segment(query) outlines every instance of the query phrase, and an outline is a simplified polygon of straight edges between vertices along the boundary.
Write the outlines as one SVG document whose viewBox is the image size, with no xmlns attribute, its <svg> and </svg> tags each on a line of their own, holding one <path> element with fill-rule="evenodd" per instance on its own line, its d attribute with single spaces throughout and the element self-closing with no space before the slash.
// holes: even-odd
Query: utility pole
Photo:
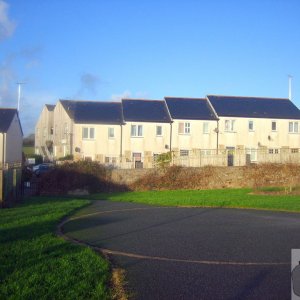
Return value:
<svg viewBox="0 0 300 300">
<path fill-rule="evenodd" d="M 18 82 L 16 83 L 18 86 L 18 95 L 17 108 L 18 113 L 20 109 L 21 92 L 21 85 L 25 84 L 25 82 Z"/>
</svg>

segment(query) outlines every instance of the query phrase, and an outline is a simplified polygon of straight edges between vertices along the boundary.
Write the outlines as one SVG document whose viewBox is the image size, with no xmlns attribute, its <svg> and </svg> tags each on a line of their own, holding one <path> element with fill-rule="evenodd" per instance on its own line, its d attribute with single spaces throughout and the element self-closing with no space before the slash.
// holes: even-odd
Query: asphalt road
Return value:
<svg viewBox="0 0 300 300">
<path fill-rule="evenodd" d="M 125 269 L 128 282 L 128 288 L 132 299 L 290 299 L 291 295 L 291 248 L 300 248 L 300 214 L 249 210 L 209 208 L 186 208 L 156 207 L 139 204 L 102 201 L 95 201 L 92 205 L 80 211 L 75 217 L 65 224 L 63 230 L 68 236 L 102 248 L 109 252 L 114 263 Z"/>
</svg>

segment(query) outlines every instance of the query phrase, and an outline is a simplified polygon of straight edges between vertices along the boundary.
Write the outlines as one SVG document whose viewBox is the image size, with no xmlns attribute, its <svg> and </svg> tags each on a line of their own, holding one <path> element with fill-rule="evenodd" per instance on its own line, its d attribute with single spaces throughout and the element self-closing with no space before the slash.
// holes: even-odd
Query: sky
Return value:
<svg viewBox="0 0 300 300">
<path fill-rule="evenodd" d="M 162 99 L 166 96 L 191 97 L 204 97 L 209 94 L 274 97 L 288 98 L 288 75 L 293 75 L 292 100 L 300 108 L 300 0 L 157 0 L 21 0 L 0 0 L 0 107 L 17 107 L 17 82 L 26 82 L 22 86 L 20 114 L 23 129 L 25 136 L 33 132 L 35 124 L 45 104 L 54 104 L 60 99 L 117 101 L 124 97 L 155 99 Z"/>
</svg>

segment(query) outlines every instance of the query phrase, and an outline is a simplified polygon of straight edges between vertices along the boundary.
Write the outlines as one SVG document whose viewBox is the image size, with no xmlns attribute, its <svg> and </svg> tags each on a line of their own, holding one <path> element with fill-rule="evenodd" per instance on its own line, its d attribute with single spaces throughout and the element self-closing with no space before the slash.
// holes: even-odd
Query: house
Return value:
<svg viewBox="0 0 300 300">
<path fill-rule="evenodd" d="M 218 133 L 218 149 L 237 150 L 245 150 L 250 156 L 251 162 L 258 162 L 260 154 L 279 154 L 285 152 L 298 153 L 300 146 L 300 111 L 289 99 L 281 98 L 248 97 L 234 96 L 230 96 L 208 95 L 207 98 L 213 107 L 219 120 Z"/>
<path fill-rule="evenodd" d="M 217 149 L 217 138 L 216 129 L 218 120 L 212 107 L 207 99 L 203 98 L 189 98 L 169 97 L 165 97 L 166 103 L 173 121 L 172 126 L 172 147 L 173 151 L 178 151 L 180 156 L 189 156 L 202 150 L 209 154 L 210 149 Z"/>
<path fill-rule="evenodd" d="M 128 99 L 127 99 L 122 99 L 122 106 L 124 122 L 122 142 L 123 146 L 123 154 L 127 162 L 134 162 L 134 166 L 151 164 L 153 158 L 162 153 L 171 151 L 171 138 L 170 134 L 171 130 L 171 118 L 167 107 L 165 101 L 161 100 Z"/>
<path fill-rule="evenodd" d="M 174 159 L 173 163 L 188 166 L 219 165 L 243 165 L 253 162 L 300 162 L 300 131 L 299 127 L 300 117 L 300 110 L 288 99 L 208 95 L 206 98 L 166 97 L 162 100 L 124 99 L 120 102 L 59 100 L 55 107 L 45 106 L 36 128 L 36 147 L 43 151 L 43 147 L 48 149 L 50 154 L 52 145 L 54 160 L 71 154 L 76 159 L 95 160 L 105 164 L 112 164 L 123 168 L 142 167 L 152 167 L 158 155 L 164 153 L 172 151 Z"/>
<path fill-rule="evenodd" d="M 117 102 L 103 102 L 83 101 L 59 100 L 54 110 L 54 135 L 53 139 L 54 149 L 54 158 L 63 157 L 70 154 L 74 155 L 74 159 L 96 160 L 103 163 L 121 155 L 121 126 L 123 123 L 121 103 Z"/>
<path fill-rule="evenodd" d="M 22 156 L 23 134 L 17 109 L 7 108 L 0 108 L 0 165 L 9 164 L 22 163 Z"/>
<path fill-rule="evenodd" d="M 53 159 L 53 143 L 54 121 L 54 113 L 55 105 L 46 104 L 43 108 L 35 128 L 35 154 L 39 154 L 42 155 L 45 160 L 49 160 Z"/>
</svg>

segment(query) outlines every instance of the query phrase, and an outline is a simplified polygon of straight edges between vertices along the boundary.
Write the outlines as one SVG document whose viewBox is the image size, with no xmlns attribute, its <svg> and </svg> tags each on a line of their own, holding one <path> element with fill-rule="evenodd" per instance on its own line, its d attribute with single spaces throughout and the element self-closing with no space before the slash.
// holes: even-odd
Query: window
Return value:
<svg viewBox="0 0 300 300">
<path fill-rule="evenodd" d="M 66 122 L 64 125 L 64 134 L 68 134 L 68 125 Z"/>
<path fill-rule="evenodd" d="M 204 134 L 208 134 L 209 132 L 209 123 L 208 122 L 204 122 L 203 125 L 203 132 Z"/>
<path fill-rule="evenodd" d="M 156 136 L 162 136 L 162 126 L 156 126 Z"/>
<path fill-rule="evenodd" d="M 248 123 L 248 130 L 250 131 L 254 131 L 254 124 L 253 120 L 249 120 Z"/>
<path fill-rule="evenodd" d="M 142 137 L 143 135 L 143 126 L 141 125 L 131 125 L 131 137 Z"/>
<path fill-rule="evenodd" d="M 190 123 L 188 122 L 180 122 L 179 125 L 179 134 L 189 134 L 190 132 Z"/>
<path fill-rule="evenodd" d="M 272 131 L 276 131 L 277 129 L 277 122 L 276 121 L 272 121 L 272 127 L 271 125 Z"/>
<path fill-rule="evenodd" d="M 43 137 L 46 137 L 46 133 L 47 133 L 46 127 L 44 127 L 43 130 Z"/>
<path fill-rule="evenodd" d="M 250 160 L 251 162 L 256 161 L 257 161 L 257 149 L 253 148 L 246 148 L 246 154 L 250 155 Z"/>
<path fill-rule="evenodd" d="M 279 154 L 279 149 L 268 149 L 269 154 Z"/>
<path fill-rule="evenodd" d="M 54 128 L 52 126 L 50 129 L 50 135 L 53 135 L 54 131 Z"/>
<path fill-rule="evenodd" d="M 115 137 L 114 132 L 114 128 L 108 128 L 108 138 L 114 138 Z"/>
<path fill-rule="evenodd" d="M 292 148 L 291 151 L 291 153 L 299 153 L 299 149 L 297 148 Z"/>
<path fill-rule="evenodd" d="M 189 150 L 180 150 L 180 156 L 189 156 Z"/>
<path fill-rule="evenodd" d="M 298 133 L 299 131 L 298 126 L 298 122 L 289 122 L 289 133 Z"/>
<path fill-rule="evenodd" d="M 94 139 L 95 137 L 95 129 L 93 128 L 83 127 L 82 130 L 82 138 L 85 139 Z"/>
<path fill-rule="evenodd" d="M 225 131 L 228 132 L 233 132 L 234 130 L 234 128 L 235 120 L 225 120 Z"/>
</svg>

